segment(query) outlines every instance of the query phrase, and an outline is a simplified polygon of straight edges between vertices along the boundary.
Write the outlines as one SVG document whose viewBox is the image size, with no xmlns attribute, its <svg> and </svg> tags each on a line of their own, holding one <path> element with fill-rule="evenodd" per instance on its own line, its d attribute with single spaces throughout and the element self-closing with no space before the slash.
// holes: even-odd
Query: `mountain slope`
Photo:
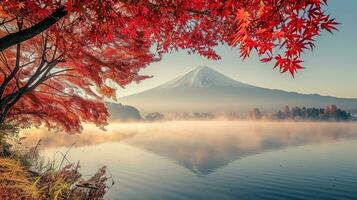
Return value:
<svg viewBox="0 0 357 200">
<path fill-rule="evenodd" d="M 248 111 L 255 107 L 265 110 L 274 110 L 280 108 L 285 105 L 294 106 L 306 106 L 323 107 L 328 104 L 335 104 L 340 107 L 349 110 L 357 108 L 357 99 L 346 99 L 327 96 L 323 96 L 315 94 L 310 95 L 258 87 L 236 81 L 206 66 L 201 66 L 173 80 L 163 84 L 155 88 L 136 94 L 124 97 L 119 100 L 123 103 L 132 105 L 144 112 L 152 112 L 156 111 L 163 112 L 190 112 L 194 111 L 203 112 L 211 112 Z"/>
</svg>

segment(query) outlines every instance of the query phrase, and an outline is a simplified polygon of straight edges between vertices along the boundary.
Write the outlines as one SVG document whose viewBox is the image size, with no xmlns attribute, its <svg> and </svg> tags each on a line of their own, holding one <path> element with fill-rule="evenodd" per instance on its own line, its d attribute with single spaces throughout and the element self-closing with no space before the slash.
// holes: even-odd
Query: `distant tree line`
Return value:
<svg viewBox="0 0 357 200">
<path fill-rule="evenodd" d="M 157 112 L 152 112 L 154 113 L 150 113 L 146 115 L 145 120 L 148 121 L 161 121 L 165 119 L 165 118 L 164 114 Z"/>
<path fill-rule="evenodd" d="M 163 114 L 158 112 L 152 112 L 154 113 L 149 113 L 145 118 L 146 121 L 153 121 L 172 120 L 210 120 L 216 118 L 217 116 L 212 113 L 208 112 L 193 112 L 175 113 L 169 113 L 166 115 Z"/>
<path fill-rule="evenodd" d="M 280 110 L 276 112 L 268 113 L 263 113 L 257 108 L 256 108 L 249 112 L 249 118 L 255 120 L 263 119 L 274 120 L 307 120 L 330 121 L 348 121 L 353 120 L 353 116 L 348 112 L 338 108 L 336 105 L 330 105 L 323 108 L 318 108 L 294 107 L 290 110 L 289 106 L 285 106 L 284 109 Z"/>
<path fill-rule="evenodd" d="M 337 107 L 336 105 L 329 105 L 324 108 L 306 107 L 296 107 L 291 108 L 287 106 L 280 110 L 272 112 L 263 112 L 258 108 L 253 109 L 247 114 L 235 112 L 230 112 L 226 113 L 222 112 L 218 112 L 214 113 L 210 112 L 194 112 L 172 113 L 165 113 L 155 112 L 149 113 L 144 117 L 142 118 L 138 110 L 131 106 L 126 106 L 119 104 L 109 110 L 114 110 L 117 112 L 111 111 L 112 118 L 117 119 L 121 121 L 146 121 L 151 122 L 155 121 L 178 120 L 212 120 L 216 119 L 237 120 L 244 120 L 248 119 L 255 120 L 293 120 L 297 121 L 301 120 L 316 121 L 351 121 L 357 119 L 350 113 Z"/>
</svg>

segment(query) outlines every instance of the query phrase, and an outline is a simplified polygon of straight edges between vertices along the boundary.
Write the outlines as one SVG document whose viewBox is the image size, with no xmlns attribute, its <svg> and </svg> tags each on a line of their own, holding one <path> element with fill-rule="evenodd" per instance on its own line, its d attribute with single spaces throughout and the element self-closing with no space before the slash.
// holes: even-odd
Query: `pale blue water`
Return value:
<svg viewBox="0 0 357 200">
<path fill-rule="evenodd" d="M 106 199 L 135 200 L 191 200 L 284 199 L 357 199 L 357 124 L 347 123 L 311 123 L 225 122 L 167 122 L 169 123 L 117 125 L 109 128 L 108 133 L 98 133 L 89 130 L 80 136 L 60 137 L 45 136 L 43 155 L 51 157 L 59 151 L 65 151 L 70 142 L 77 141 L 76 147 L 71 150 L 68 158 L 73 161 L 80 160 L 82 171 L 85 175 L 89 175 L 102 165 L 107 165 L 116 183 L 108 192 Z"/>
</svg>

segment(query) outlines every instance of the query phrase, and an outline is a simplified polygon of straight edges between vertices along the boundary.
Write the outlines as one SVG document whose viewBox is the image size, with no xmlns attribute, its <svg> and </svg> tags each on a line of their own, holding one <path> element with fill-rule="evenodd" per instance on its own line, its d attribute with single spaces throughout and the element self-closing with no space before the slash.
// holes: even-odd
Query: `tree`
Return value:
<svg viewBox="0 0 357 200">
<path fill-rule="evenodd" d="M 290 117 L 290 109 L 288 105 L 287 104 L 284 108 L 284 113 L 287 119 L 288 118 Z"/>
<path fill-rule="evenodd" d="M 149 47 L 144 45 L 140 41 L 119 39 L 110 43 L 106 48 L 89 51 L 89 47 L 80 45 L 81 40 L 63 43 L 60 37 L 50 32 L 45 32 L 39 37 L 34 38 L 23 44 L 17 44 L 15 48 L 11 48 L 3 52 L 0 57 L 2 65 L 2 83 L 0 87 L 0 124 L 6 121 L 15 121 L 21 125 L 32 124 L 39 125 L 43 123 L 49 128 L 55 128 L 69 132 L 78 132 L 81 128 L 81 121 L 94 122 L 99 126 L 105 124 L 108 115 L 103 101 L 105 97 L 114 97 L 114 89 L 110 81 L 123 85 L 133 81 L 139 81 L 146 77 L 137 75 L 138 68 L 144 67 L 155 59 L 149 52 Z M 66 48 L 76 49 L 76 51 L 71 51 Z"/>
<path fill-rule="evenodd" d="M 325 109 L 321 108 L 313 108 L 315 107 L 309 108 L 304 107 L 302 108 L 296 107 L 292 108 L 290 115 L 286 115 L 287 106 L 285 106 L 285 110 L 284 112 L 279 110 L 279 111 L 273 113 L 274 118 L 277 119 L 282 120 L 286 119 L 303 120 L 327 120 L 340 121 L 344 121 L 353 120 L 353 118 L 351 114 L 345 111 L 338 108 L 334 105 L 330 105 L 325 107 Z"/>
<path fill-rule="evenodd" d="M 160 121 L 165 119 L 165 118 L 164 114 L 157 112 L 152 112 L 154 113 L 150 113 L 146 115 L 145 120 L 150 121 Z"/>
<path fill-rule="evenodd" d="M 325 106 L 324 113 L 325 115 L 329 116 L 331 113 L 331 107 L 328 105 L 329 106 Z"/>
<path fill-rule="evenodd" d="M 338 110 L 338 109 L 336 105 L 330 105 L 330 114 L 333 116 L 337 116 Z"/>
<path fill-rule="evenodd" d="M 300 54 L 306 49 L 312 49 L 314 39 L 322 30 L 333 31 L 337 23 L 324 12 L 323 8 L 327 0 L 277 0 L 227 1 L 179 0 L 175 1 L 157 0 L 152 1 L 140 0 L 41 0 L 14 0 L 0 2 L 0 59 L 1 63 L 0 90 L 0 123 L 15 121 L 20 124 L 34 123 L 38 125 L 44 123 L 47 127 L 62 129 L 68 132 L 75 132 L 80 130 L 81 121 L 93 122 L 100 126 L 105 124 L 108 115 L 103 101 L 107 98 L 115 98 L 116 86 L 124 86 L 134 81 L 140 81 L 149 77 L 138 74 L 139 70 L 160 59 L 162 54 L 179 49 L 185 49 L 190 53 L 196 53 L 211 59 L 219 59 L 213 48 L 220 43 L 228 44 L 234 47 L 239 46 L 242 58 L 248 57 L 254 48 L 265 63 L 274 59 L 281 72 L 289 72 L 293 75 L 301 66 Z M 274 49 L 284 51 L 273 54 Z"/>
<path fill-rule="evenodd" d="M 249 112 L 249 115 L 250 119 L 257 120 L 261 119 L 262 118 L 262 114 L 260 110 L 258 108 L 254 108 L 253 110 Z"/>
</svg>

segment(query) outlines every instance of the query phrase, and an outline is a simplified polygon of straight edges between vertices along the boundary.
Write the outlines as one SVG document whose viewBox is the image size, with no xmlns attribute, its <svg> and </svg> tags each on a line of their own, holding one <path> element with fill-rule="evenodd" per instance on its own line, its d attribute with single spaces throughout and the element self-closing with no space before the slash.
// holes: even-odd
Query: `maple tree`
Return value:
<svg viewBox="0 0 357 200">
<path fill-rule="evenodd" d="M 240 48 L 240 55 L 244 60 L 255 49 L 262 62 L 275 61 L 275 66 L 282 72 L 289 72 L 294 76 L 295 72 L 302 68 L 300 56 L 305 50 L 314 48 L 314 39 L 323 30 L 331 31 L 336 28 L 337 22 L 324 12 L 323 7 L 327 4 L 327 0 L 148 0 L 16 0 L 0 1 L 0 83 L 0 123 L 15 121 L 20 124 L 44 124 L 48 127 L 75 133 L 81 129 L 81 121 L 93 122 L 100 126 L 105 124 L 108 115 L 104 102 L 105 98 L 115 98 L 116 86 L 124 86 L 134 81 L 139 81 L 149 77 L 138 74 L 139 70 L 160 59 L 163 54 L 173 50 L 184 49 L 191 53 L 196 53 L 211 59 L 220 59 L 213 48 L 221 43 Z"/>
</svg>

